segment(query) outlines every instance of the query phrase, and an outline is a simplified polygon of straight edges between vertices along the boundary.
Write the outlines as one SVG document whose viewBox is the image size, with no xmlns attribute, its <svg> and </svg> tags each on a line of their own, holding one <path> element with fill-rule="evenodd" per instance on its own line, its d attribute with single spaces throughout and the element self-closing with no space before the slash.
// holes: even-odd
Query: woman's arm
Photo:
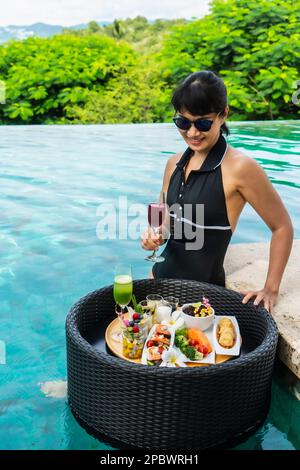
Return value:
<svg viewBox="0 0 300 470">
<path fill-rule="evenodd" d="M 280 197 L 270 182 L 266 174 L 260 165 L 254 160 L 248 157 L 241 156 L 236 165 L 237 185 L 237 189 L 245 200 L 251 204 L 251 205 L 269 227 L 272 232 L 272 236 L 269 255 L 269 264 L 267 276 L 264 287 L 259 291 L 241 292 L 246 295 L 243 299 L 243 303 L 247 303 L 249 299 L 255 296 L 254 304 L 257 305 L 262 301 L 265 308 L 271 313 L 274 305 L 276 304 L 280 285 L 285 268 L 291 251 L 293 239 L 293 226 L 289 215 Z"/>
</svg>

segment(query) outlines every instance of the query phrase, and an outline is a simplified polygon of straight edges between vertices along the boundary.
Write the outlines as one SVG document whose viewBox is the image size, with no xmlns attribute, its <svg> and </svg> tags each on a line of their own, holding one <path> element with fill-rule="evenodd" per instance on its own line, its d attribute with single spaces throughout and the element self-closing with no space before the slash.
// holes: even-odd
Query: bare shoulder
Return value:
<svg viewBox="0 0 300 470">
<path fill-rule="evenodd" d="M 241 192 L 243 192 L 247 187 L 248 191 L 251 187 L 254 191 L 261 187 L 270 187 L 270 182 L 267 175 L 261 165 L 253 158 L 238 150 L 231 147 L 224 160 L 223 167 L 227 182 L 230 187 Z"/>
<path fill-rule="evenodd" d="M 181 157 L 182 153 L 178 153 L 176 154 L 171 156 L 167 161 L 165 168 L 163 180 L 163 191 L 167 191 L 171 177 L 176 168 L 176 164 L 179 160 Z"/>
<path fill-rule="evenodd" d="M 262 172 L 264 172 L 262 168 L 256 160 L 247 155 L 241 151 L 232 147 L 230 147 L 224 160 L 224 168 L 230 170 L 231 174 L 238 176 L 248 175 L 248 176 Z"/>
<path fill-rule="evenodd" d="M 182 151 L 180 154 L 180 152 L 178 153 L 173 155 L 167 160 L 166 167 L 166 171 L 169 175 L 170 176 L 173 172 L 175 169 L 177 163 L 180 159 L 182 155 Z"/>
<path fill-rule="evenodd" d="M 170 167 L 174 166 L 174 168 L 176 164 L 180 159 L 183 153 L 182 152 L 178 152 L 180 153 L 177 153 L 173 155 L 168 159 L 167 163 Z"/>
</svg>

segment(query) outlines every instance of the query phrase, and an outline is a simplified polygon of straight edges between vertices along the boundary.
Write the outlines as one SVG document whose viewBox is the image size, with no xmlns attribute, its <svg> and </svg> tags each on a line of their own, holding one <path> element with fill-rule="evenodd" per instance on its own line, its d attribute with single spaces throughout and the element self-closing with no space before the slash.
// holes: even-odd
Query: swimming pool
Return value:
<svg viewBox="0 0 300 470">
<path fill-rule="evenodd" d="M 1 208 L 0 231 L 0 340 L 5 341 L 7 349 L 7 364 L 0 366 L 0 449 L 110 449 L 84 432 L 74 420 L 64 398 L 47 397 L 41 390 L 41 383 L 66 379 L 65 337 L 64 328 L 65 317 L 71 305 L 84 294 L 112 282 L 114 263 L 125 260 L 132 264 L 135 278 L 147 277 L 149 268 L 138 240 L 99 240 L 96 235 L 97 209 L 101 203 L 115 203 L 120 195 L 127 195 L 129 203 L 147 204 L 159 193 L 165 162 L 171 154 L 185 149 L 184 143 L 172 125 L 166 124 L 139 125 L 37 126 L 0 126 L 0 192 Z M 260 162 L 283 199 L 293 219 L 296 239 L 300 237 L 300 210 L 299 206 L 300 168 L 298 157 L 300 153 L 300 123 L 296 121 L 232 123 L 229 142 Z M 276 373 L 273 384 L 272 403 L 268 419 L 263 427 L 252 437 L 237 448 L 300 449 L 300 403 L 291 393 L 281 373 Z M 231 243 L 266 241 L 270 239 L 269 230 L 251 208 L 246 207 Z"/>
</svg>

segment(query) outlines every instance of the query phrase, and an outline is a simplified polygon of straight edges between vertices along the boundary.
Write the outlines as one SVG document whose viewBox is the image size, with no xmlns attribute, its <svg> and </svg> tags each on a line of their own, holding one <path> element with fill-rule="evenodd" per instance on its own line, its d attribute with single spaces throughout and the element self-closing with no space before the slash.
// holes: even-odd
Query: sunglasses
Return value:
<svg viewBox="0 0 300 470">
<path fill-rule="evenodd" d="M 210 130 L 214 120 L 208 119 L 202 119 L 202 118 L 192 121 L 182 116 L 177 116 L 172 118 L 176 126 L 180 129 L 186 131 L 190 129 L 193 123 L 197 130 L 201 131 L 206 132 Z M 217 115 L 217 117 L 220 113 L 220 111 Z"/>
</svg>

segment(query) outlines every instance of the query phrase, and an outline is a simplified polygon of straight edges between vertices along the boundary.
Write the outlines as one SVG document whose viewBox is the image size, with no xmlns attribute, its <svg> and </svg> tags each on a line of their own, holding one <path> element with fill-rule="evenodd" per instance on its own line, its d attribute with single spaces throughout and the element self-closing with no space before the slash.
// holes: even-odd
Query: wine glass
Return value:
<svg viewBox="0 0 300 470">
<path fill-rule="evenodd" d="M 148 206 L 148 222 L 155 234 L 159 234 L 160 229 L 163 224 L 165 218 L 167 206 L 164 202 L 162 203 L 150 203 Z M 157 249 L 155 249 L 152 255 L 147 256 L 145 259 L 149 261 L 156 262 L 161 262 L 165 260 L 163 256 L 157 256 L 156 253 Z"/>
</svg>

